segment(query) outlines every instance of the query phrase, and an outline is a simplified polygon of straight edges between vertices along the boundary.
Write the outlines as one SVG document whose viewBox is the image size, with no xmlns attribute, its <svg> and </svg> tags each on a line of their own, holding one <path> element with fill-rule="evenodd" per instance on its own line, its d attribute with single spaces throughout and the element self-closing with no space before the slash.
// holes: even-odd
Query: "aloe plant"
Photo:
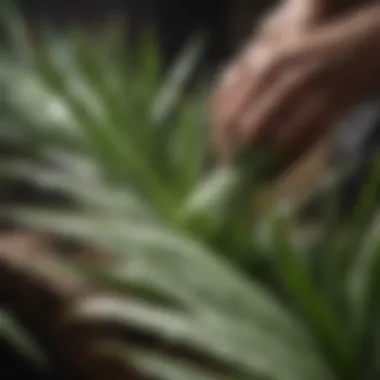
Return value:
<svg viewBox="0 0 380 380">
<path fill-rule="evenodd" d="M 343 226 L 337 226 L 333 214 L 320 223 L 318 235 L 299 246 L 287 228 L 297 215 L 275 207 L 264 219 L 256 219 L 249 206 L 265 175 L 280 167 L 266 151 L 252 151 L 233 165 L 209 170 L 206 163 L 211 151 L 208 141 L 207 98 L 202 92 L 185 93 L 183 87 L 199 52 L 194 42 L 170 76 L 162 83 L 153 43 L 148 43 L 140 56 L 132 58 L 117 43 L 94 41 L 76 30 L 68 36 L 42 35 L 38 47 L 32 48 L 23 38 L 22 29 L 13 22 L 13 53 L 4 50 L 1 70 L 8 96 L 3 105 L 0 133 L 0 145 L 10 147 L 1 160 L 0 184 L 3 214 L 7 219 L 34 229 L 80 241 L 108 254 L 113 264 L 103 268 L 75 265 L 70 270 L 94 283 L 118 291 L 118 297 L 94 296 L 75 303 L 66 318 L 71 321 L 97 321 L 110 322 L 157 337 L 164 343 L 158 351 L 149 345 L 105 344 L 99 348 L 121 363 L 131 363 L 143 373 L 162 379 L 225 379 L 322 380 L 375 379 L 379 377 L 379 303 L 376 296 L 379 261 L 378 223 L 374 201 L 379 180 L 377 166 L 355 215 Z M 28 206 L 8 195 L 10 184 L 25 181 L 30 187 L 64 196 L 68 203 L 47 206 L 44 201 Z M 205 359 L 200 361 L 189 355 L 173 355 L 172 347 L 180 347 Z"/>
</svg>

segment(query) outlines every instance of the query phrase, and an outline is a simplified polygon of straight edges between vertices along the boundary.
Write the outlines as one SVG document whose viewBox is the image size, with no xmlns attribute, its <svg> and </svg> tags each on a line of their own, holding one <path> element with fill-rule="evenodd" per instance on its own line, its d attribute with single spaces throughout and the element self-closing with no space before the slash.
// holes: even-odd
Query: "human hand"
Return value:
<svg viewBox="0 0 380 380">
<path fill-rule="evenodd" d="M 292 33 L 298 33 L 315 25 L 321 22 L 330 16 L 331 11 L 327 4 L 326 0 L 285 0 L 280 2 L 274 9 L 270 10 L 255 29 L 253 38 L 255 43 L 260 43 L 272 39 L 276 40 L 289 37 Z"/>
<path fill-rule="evenodd" d="M 214 98 L 213 109 L 214 135 L 219 153 L 223 156 L 228 156 L 235 150 L 265 141 L 278 145 L 281 149 L 289 151 L 296 155 L 300 154 L 305 150 L 338 118 L 346 111 L 367 96 L 373 88 L 374 71 L 371 56 L 371 49 L 365 48 L 366 34 L 366 17 L 359 20 L 340 21 L 333 24 L 304 28 L 302 33 L 289 33 L 279 39 L 265 39 L 259 43 L 255 41 L 248 46 L 228 71 Z"/>
</svg>

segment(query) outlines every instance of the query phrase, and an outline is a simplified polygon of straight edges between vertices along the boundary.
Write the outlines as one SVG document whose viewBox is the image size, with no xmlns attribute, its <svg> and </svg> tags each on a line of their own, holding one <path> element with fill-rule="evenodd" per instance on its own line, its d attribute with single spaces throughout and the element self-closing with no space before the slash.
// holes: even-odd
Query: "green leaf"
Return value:
<svg viewBox="0 0 380 380">
<path fill-rule="evenodd" d="M 208 313 L 199 315 L 193 314 L 188 315 L 142 304 L 141 302 L 127 301 L 116 299 L 94 297 L 78 304 L 77 308 L 73 310 L 73 318 L 80 318 L 84 321 L 91 320 L 106 323 L 117 323 L 122 326 L 136 329 L 155 334 L 169 344 L 176 346 L 195 347 L 206 355 L 210 355 L 216 359 L 223 359 L 223 363 L 232 367 L 238 366 L 237 370 L 247 375 L 248 378 L 253 378 L 257 375 L 271 376 L 275 379 L 301 379 L 305 376 L 317 379 L 320 375 L 329 377 L 328 372 L 323 372 L 322 367 L 303 351 L 299 350 L 294 356 L 291 350 L 284 352 L 283 347 L 278 346 L 276 351 L 268 339 L 259 339 L 259 334 L 251 341 L 248 335 L 241 334 L 236 325 L 234 330 L 226 328 L 222 318 Z M 277 369 L 270 364 L 276 359 Z M 307 363 L 296 360 L 302 356 Z"/>
<path fill-rule="evenodd" d="M 47 168 L 22 162 L 7 162 L 6 165 L 0 165 L 0 177 L 2 180 L 19 179 L 26 179 L 33 183 L 40 189 L 52 191 L 69 196 L 72 201 L 84 208 L 90 209 L 94 212 L 100 212 L 104 215 L 109 214 L 114 215 L 120 215 L 135 220 L 154 223 L 161 220 L 141 197 L 137 196 L 136 192 L 132 189 L 111 187 L 92 173 L 93 168 L 84 161 L 72 155 L 71 159 L 68 163 L 72 165 L 73 172 L 66 172 L 60 167 Z"/>
<path fill-rule="evenodd" d="M 46 355 L 32 338 L 28 332 L 16 322 L 15 318 L 12 314 L 5 310 L 0 309 L 0 338 L 6 339 L 11 345 L 29 361 L 39 368 L 41 370 L 46 371 L 49 365 L 49 361 Z"/>
<path fill-rule="evenodd" d="M 178 116 L 176 119 L 177 128 L 172 131 L 173 136 L 169 139 L 174 162 L 176 179 L 178 179 L 180 192 L 182 196 L 188 196 L 189 191 L 193 189 L 204 178 L 205 166 L 208 138 L 208 129 L 205 121 L 207 120 L 206 113 L 206 100 L 203 94 L 199 94 L 197 99 L 189 99 L 179 106 Z"/>
<path fill-rule="evenodd" d="M 158 125 L 162 125 L 167 122 L 168 118 L 172 115 L 176 108 L 178 103 L 178 98 L 181 98 L 183 92 L 201 57 L 204 47 L 205 42 L 203 37 L 198 35 L 192 37 L 189 42 L 185 47 L 178 60 L 167 77 L 167 79 L 159 92 L 153 107 L 153 117 Z"/>
<path fill-rule="evenodd" d="M 376 220 L 369 233 L 360 251 L 355 259 L 348 276 L 347 285 L 347 296 L 349 308 L 349 314 L 351 325 L 358 343 L 358 350 L 363 349 L 375 339 L 374 335 L 374 331 L 376 331 L 380 309 L 380 304 L 377 290 L 379 286 L 380 266 L 380 252 L 379 229 L 378 220 Z"/>
<path fill-rule="evenodd" d="M 335 366 L 338 372 L 347 376 L 352 375 L 356 365 L 352 348 L 354 347 L 350 334 L 343 323 L 338 318 L 333 309 L 327 301 L 319 291 L 309 272 L 296 253 L 287 236 L 286 225 L 281 217 L 277 217 L 273 221 L 272 225 L 273 237 L 273 247 L 276 254 L 276 266 L 284 283 L 287 287 L 291 296 L 299 306 L 306 319 L 306 323 L 311 326 L 315 338 L 329 361 L 330 365 Z"/>
<path fill-rule="evenodd" d="M 151 198 L 163 214 L 169 216 L 173 210 L 175 202 L 169 191 L 161 180 L 143 152 L 130 140 L 121 134 L 117 126 L 109 122 L 104 114 L 100 114 L 96 109 L 99 102 L 89 88 L 85 86 L 86 81 L 81 75 L 69 69 L 70 65 L 66 64 L 67 60 L 55 53 L 55 62 L 51 61 L 51 55 L 40 55 L 38 65 L 39 73 L 65 104 L 69 106 L 74 118 L 78 122 L 78 127 L 84 134 L 95 150 L 106 164 L 108 169 L 118 178 L 125 178 L 133 174 L 134 179 Z"/>
<path fill-rule="evenodd" d="M 345 286 L 347 282 L 347 277 L 354 262 L 367 235 L 370 226 L 376 214 L 376 200 L 378 196 L 378 191 L 380 183 L 380 165 L 377 158 L 375 158 L 368 180 L 363 189 L 360 200 L 356 206 L 353 216 L 344 227 L 345 227 L 335 238 L 336 242 L 333 244 L 333 248 L 329 254 L 331 258 L 327 264 L 330 277 L 333 281 L 331 284 L 332 288 L 330 290 L 341 297 L 335 297 L 336 301 L 342 303 L 346 308 Z"/>
<path fill-rule="evenodd" d="M 122 349 L 120 346 L 110 350 L 118 357 L 126 362 L 131 360 L 137 368 L 145 374 L 151 376 L 160 376 L 166 379 L 181 380 L 226 380 L 231 378 L 231 376 L 223 376 L 217 373 L 217 371 L 212 371 L 209 369 L 200 368 L 200 366 L 193 365 L 186 360 L 181 360 L 166 356 L 161 353 L 154 352 L 150 352 L 146 350 L 138 349 Z M 235 375 L 234 378 L 238 379 Z"/>
</svg>

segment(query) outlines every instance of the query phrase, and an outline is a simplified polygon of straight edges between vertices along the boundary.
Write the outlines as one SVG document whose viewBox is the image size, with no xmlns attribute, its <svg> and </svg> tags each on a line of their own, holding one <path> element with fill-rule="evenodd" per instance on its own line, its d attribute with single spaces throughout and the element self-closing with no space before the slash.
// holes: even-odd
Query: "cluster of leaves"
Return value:
<svg viewBox="0 0 380 380">
<path fill-rule="evenodd" d="M 380 331 L 377 287 L 380 270 L 380 246 L 374 201 L 380 177 L 377 165 L 354 216 L 342 226 L 336 224 L 333 201 L 316 236 L 305 244 L 298 245 L 287 231 L 294 212 L 276 210 L 264 220 L 254 220 L 249 206 L 262 177 L 276 165 L 260 151 L 238 159 L 236 165 L 208 170 L 209 149 L 205 113 L 208 104 L 202 93 L 184 95 L 182 90 L 199 54 L 198 44 L 192 43 L 166 81 L 161 86 L 158 54 L 149 39 L 133 59 L 111 39 L 93 41 L 76 31 L 64 37 L 52 33 L 43 35 L 37 46 L 32 48 L 18 19 L 12 18 L 13 52 L 2 51 L 1 70 L 7 93 L 1 116 L 0 145 L 17 148 L 18 152 L 3 156 L 0 171 L 0 190 L 19 180 L 27 181 L 41 191 L 52 191 L 70 200 L 70 207 L 32 207 L 19 204 L 1 204 L 4 214 L 35 229 L 74 238 L 108 253 L 118 264 L 95 271 L 90 268 L 77 268 L 82 274 L 125 293 L 129 297 L 116 299 L 95 297 L 77 305 L 72 312 L 72 318 L 115 321 L 158 336 L 172 346 L 187 346 L 212 361 L 223 363 L 223 371 L 213 371 L 207 366 L 172 357 L 164 351 L 158 353 L 148 347 L 117 347 L 116 355 L 125 356 L 143 371 L 163 379 L 234 379 L 319 380 L 377 379 L 380 375 Z"/>
</svg>

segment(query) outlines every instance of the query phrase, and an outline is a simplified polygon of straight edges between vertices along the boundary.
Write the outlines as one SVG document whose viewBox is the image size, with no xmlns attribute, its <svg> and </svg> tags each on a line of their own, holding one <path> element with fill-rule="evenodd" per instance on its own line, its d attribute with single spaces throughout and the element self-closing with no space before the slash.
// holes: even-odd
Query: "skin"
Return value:
<svg viewBox="0 0 380 380">
<path fill-rule="evenodd" d="M 380 5 L 378 1 L 309 0 L 289 0 L 284 2 L 267 17 L 258 31 L 241 54 L 231 65 L 221 80 L 213 100 L 212 115 L 213 119 L 215 143 L 221 158 L 228 158 L 236 150 L 266 142 L 274 144 L 280 148 L 299 156 L 321 137 L 335 121 L 355 105 L 368 98 L 380 89 Z"/>
</svg>

